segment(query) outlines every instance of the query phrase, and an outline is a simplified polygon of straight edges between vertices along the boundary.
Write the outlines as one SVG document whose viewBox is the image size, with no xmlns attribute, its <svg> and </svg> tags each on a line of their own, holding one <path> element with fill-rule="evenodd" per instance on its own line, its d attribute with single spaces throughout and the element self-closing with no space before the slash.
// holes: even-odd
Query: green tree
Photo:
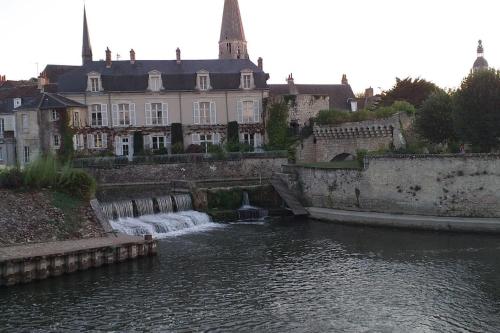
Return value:
<svg viewBox="0 0 500 333">
<path fill-rule="evenodd" d="M 479 147 L 482 152 L 489 152 L 494 148 L 499 146 L 500 130 L 500 72 L 495 70 L 486 70 L 470 74 L 462 83 L 456 94 L 454 102 L 454 124 L 456 132 L 463 140 L 475 146 Z"/>
<path fill-rule="evenodd" d="M 430 95 L 424 102 L 422 106 L 416 113 L 416 130 L 419 135 L 430 142 L 436 144 L 449 142 L 455 138 L 455 135 L 453 123 L 453 106 L 452 97 L 447 93 L 443 91 L 439 91 Z"/>
<path fill-rule="evenodd" d="M 288 149 L 290 145 L 290 140 L 288 136 L 288 125 L 287 121 L 288 117 L 288 108 L 286 103 L 280 102 L 282 103 L 275 103 L 269 106 L 269 120 L 267 126 L 267 130 L 269 141 L 269 149 Z"/>
<path fill-rule="evenodd" d="M 396 84 L 389 90 L 382 94 L 381 104 L 384 106 L 390 106 L 397 101 L 405 101 L 419 108 L 426 99 L 433 93 L 440 90 L 442 90 L 433 83 L 420 78 L 413 79 L 409 77 L 402 80 L 396 77 Z"/>
</svg>

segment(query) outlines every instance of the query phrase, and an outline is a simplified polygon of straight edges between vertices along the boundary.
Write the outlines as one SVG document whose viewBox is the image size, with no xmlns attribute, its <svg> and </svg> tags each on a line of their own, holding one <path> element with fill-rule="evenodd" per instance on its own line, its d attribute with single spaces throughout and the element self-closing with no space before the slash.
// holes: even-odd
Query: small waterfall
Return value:
<svg viewBox="0 0 500 333">
<path fill-rule="evenodd" d="M 177 209 L 177 211 L 181 212 L 182 211 L 187 211 L 192 210 L 192 200 L 190 195 L 188 194 L 177 194 L 173 196 Z"/>
<path fill-rule="evenodd" d="M 108 220 L 110 220 L 114 219 L 114 211 L 113 204 L 111 203 L 101 203 L 100 205 L 103 212 L 105 216 Z"/>
<path fill-rule="evenodd" d="M 134 216 L 133 203 L 132 201 L 122 201 L 120 202 L 114 202 L 113 205 L 114 209 L 117 214 L 118 218 L 128 217 L 132 217 Z"/>
<path fill-rule="evenodd" d="M 110 222 L 113 228 L 114 229 L 122 233 L 138 236 L 142 236 L 148 234 L 153 235 L 154 238 L 163 238 L 172 235 L 176 235 L 183 232 L 201 230 L 204 228 L 216 226 L 216 224 L 212 223 L 210 217 L 206 214 L 194 211 L 184 211 L 186 212 L 152 215 L 142 216 L 138 218 L 123 218 Z"/>
<path fill-rule="evenodd" d="M 153 215 L 154 213 L 154 209 L 153 200 L 151 199 L 136 199 L 138 200 L 134 200 L 136 204 L 137 209 L 140 216 L 145 215 Z"/>
<path fill-rule="evenodd" d="M 251 206 L 248 193 L 243 191 L 243 195 L 242 206 L 238 211 L 239 220 L 245 221 L 246 220 L 258 220 L 267 217 L 269 212 L 267 210 L 257 207 Z"/>
<path fill-rule="evenodd" d="M 166 197 L 161 197 L 156 199 L 158 204 L 159 211 L 162 213 L 170 213 L 174 211 L 173 203 L 171 195 Z"/>
</svg>

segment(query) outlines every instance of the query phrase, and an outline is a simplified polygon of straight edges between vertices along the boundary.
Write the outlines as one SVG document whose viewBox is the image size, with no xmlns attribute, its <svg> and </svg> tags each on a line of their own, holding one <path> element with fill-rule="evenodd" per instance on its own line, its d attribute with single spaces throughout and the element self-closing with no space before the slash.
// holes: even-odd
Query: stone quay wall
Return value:
<svg viewBox="0 0 500 333">
<path fill-rule="evenodd" d="M 365 170 L 339 170 L 294 166 L 284 166 L 285 172 L 297 174 L 297 181 L 291 180 L 289 185 L 299 191 L 307 204 L 314 207 L 375 212 L 440 216 L 483 217 L 500 217 L 500 155 L 420 155 L 422 156 L 374 157 L 365 159 Z"/>
<path fill-rule="evenodd" d="M 281 166 L 288 162 L 287 158 L 278 157 L 276 158 L 248 158 L 237 160 L 204 161 L 189 163 L 159 164 L 140 164 L 118 165 L 111 167 L 89 167 L 84 169 L 94 176 L 99 184 L 147 183 L 159 183 L 183 180 L 196 180 L 219 179 L 242 178 L 270 178 L 272 174 L 281 170 Z"/>
</svg>

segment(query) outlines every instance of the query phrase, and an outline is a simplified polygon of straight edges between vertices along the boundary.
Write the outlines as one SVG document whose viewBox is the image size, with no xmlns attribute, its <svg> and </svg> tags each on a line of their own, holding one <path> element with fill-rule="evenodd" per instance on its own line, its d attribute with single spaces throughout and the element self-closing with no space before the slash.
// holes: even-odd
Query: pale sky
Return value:
<svg viewBox="0 0 500 333">
<path fill-rule="evenodd" d="M 293 73 L 296 83 L 339 83 L 344 72 L 355 92 L 361 92 L 367 87 L 388 89 L 395 83 L 395 77 L 422 77 L 444 87 L 455 88 L 468 73 L 475 59 L 478 39 L 482 39 L 485 49 L 485 56 L 491 67 L 500 68 L 500 2 L 496 0 L 347 0 L 239 0 L 250 56 L 255 63 L 260 55 L 264 60 L 264 69 L 272 76 L 268 83 L 284 83 L 288 74 Z M 224 0 L 86 0 L 87 14 L 94 60 L 104 59 L 107 46 L 112 50 L 114 60 L 117 53 L 128 60 L 130 47 L 135 49 L 138 59 L 175 59 L 175 49 L 180 46 L 183 59 L 216 59 L 218 55 L 218 44 Z M 8 79 L 25 79 L 36 76 L 46 64 L 81 65 L 83 0 L 0 0 L 0 74 L 6 75 Z"/>
</svg>

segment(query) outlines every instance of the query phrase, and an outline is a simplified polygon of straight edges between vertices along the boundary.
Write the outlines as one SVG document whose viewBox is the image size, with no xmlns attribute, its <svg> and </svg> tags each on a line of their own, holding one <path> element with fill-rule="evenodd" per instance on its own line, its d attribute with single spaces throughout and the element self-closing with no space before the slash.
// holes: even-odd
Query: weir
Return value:
<svg viewBox="0 0 500 333">
<path fill-rule="evenodd" d="M 188 194 L 175 194 L 158 198 L 138 199 L 101 204 L 102 211 L 108 220 L 113 230 L 124 234 L 136 236 L 152 235 L 155 238 L 159 238 L 166 237 L 168 234 L 186 229 L 190 229 L 212 225 L 212 221 L 207 214 L 193 211 L 192 197 Z"/>
<path fill-rule="evenodd" d="M 252 206 L 250 203 L 248 192 L 243 192 L 243 199 L 241 208 L 238 209 L 238 214 L 239 220 L 257 220 L 262 219 L 268 216 L 269 214 L 268 210 L 267 210 L 257 207 Z"/>
</svg>

